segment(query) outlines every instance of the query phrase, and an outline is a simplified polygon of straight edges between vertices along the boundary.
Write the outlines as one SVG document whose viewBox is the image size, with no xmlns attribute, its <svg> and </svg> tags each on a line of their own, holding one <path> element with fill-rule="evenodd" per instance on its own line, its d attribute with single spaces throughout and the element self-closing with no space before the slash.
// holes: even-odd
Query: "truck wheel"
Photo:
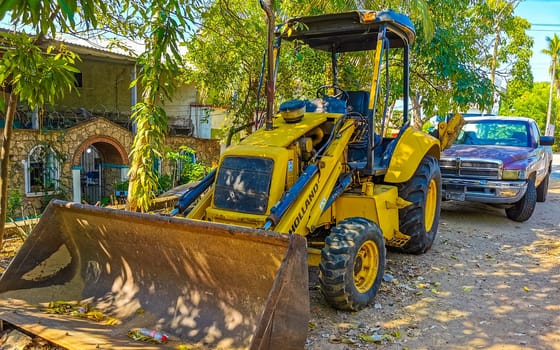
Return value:
<svg viewBox="0 0 560 350">
<path fill-rule="evenodd" d="M 549 173 L 542 181 L 536 190 L 537 192 L 536 196 L 537 196 L 536 202 L 545 202 L 547 197 L 548 190 L 549 184 Z"/>
<path fill-rule="evenodd" d="M 506 214 L 508 218 L 514 221 L 521 222 L 527 221 L 532 215 L 536 206 L 537 198 L 537 191 L 535 185 L 534 180 L 529 180 L 527 185 L 527 189 L 525 195 L 516 203 L 513 206 L 506 209 Z"/>
<path fill-rule="evenodd" d="M 431 156 L 427 155 L 421 162 L 413 177 L 408 182 L 398 185 L 400 197 L 412 203 L 412 204 L 399 210 L 399 228 L 401 232 L 411 237 L 409 241 L 402 247 L 395 247 L 396 250 L 406 253 L 413 254 L 421 254 L 430 249 L 435 239 L 439 223 L 441 202 L 441 174 L 437 159 Z"/>
<path fill-rule="evenodd" d="M 335 227 L 331 229 L 330 235 L 326 238 L 319 267 L 320 271 L 319 279 L 322 292 L 327 302 L 337 309 L 355 311 L 360 310 L 372 302 L 381 284 L 385 266 L 385 247 L 382 232 L 377 224 L 364 218 L 354 217 L 342 221 Z"/>
</svg>

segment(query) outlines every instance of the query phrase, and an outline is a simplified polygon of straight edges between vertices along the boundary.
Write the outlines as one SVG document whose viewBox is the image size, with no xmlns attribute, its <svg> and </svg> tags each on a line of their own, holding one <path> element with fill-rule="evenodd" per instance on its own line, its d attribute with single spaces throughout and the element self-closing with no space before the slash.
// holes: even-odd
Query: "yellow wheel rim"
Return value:
<svg viewBox="0 0 560 350">
<path fill-rule="evenodd" d="M 362 244 L 357 253 L 354 263 L 354 284 L 358 292 L 365 293 L 371 289 L 375 281 L 378 271 L 379 265 L 378 267 L 379 252 L 376 245 L 373 241 L 369 240 Z"/>
<path fill-rule="evenodd" d="M 437 184 L 435 179 L 432 179 L 429 184 L 428 190 L 426 198 L 425 209 L 425 228 L 426 232 L 430 231 L 433 225 L 436 215 L 437 206 L 438 198 Z"/>
</svg>

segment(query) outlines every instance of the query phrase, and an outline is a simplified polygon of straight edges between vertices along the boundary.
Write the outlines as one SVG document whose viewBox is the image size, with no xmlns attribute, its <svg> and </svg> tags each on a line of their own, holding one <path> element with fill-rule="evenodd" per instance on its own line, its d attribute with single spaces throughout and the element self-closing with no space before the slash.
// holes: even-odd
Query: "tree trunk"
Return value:
<svg viewBox="0 0 560 350">
<path fill-rule="evenodd" d="M 420 130 L 422 129 L 422 125 L 423 123 L 421 113 L 421 106 L 419 98 L 417 94 L 412 93 L 410 94 L 410 98 L 412 105 L 412 122 L 411 124 L 415 129 Z"/>
<path fill-rule="evenodd" d="M 487 114 L 491 114 L 493 109 L 493 105 L 495 100 L 496 90 L 495 82 L 495 78 L 497 66 L 497 59 L 500 40 L 500 30 L 499 25 L 496 30 L 494 42 L 493 53 L 491 64 L 491 74 L 490 81 L 491 79 L 492 99 L 491 104 L 485 108 L 483 107 L 481 111 L 483 113 L 485 109 Z"/>
<path fill-rule="evenodd" d="M 13 130 L 13 123 L 17 107 L 17 96 L 12 93 L 10 93 L 5 119 L 5 123 L 0 148 L 0 250 L 2 249 L 4 241 L 5 222 L 7 218 L 8 196 L 8 188 L 9 170 L 10 166 L 9 162 L 10 146 Z"/>
</svg>

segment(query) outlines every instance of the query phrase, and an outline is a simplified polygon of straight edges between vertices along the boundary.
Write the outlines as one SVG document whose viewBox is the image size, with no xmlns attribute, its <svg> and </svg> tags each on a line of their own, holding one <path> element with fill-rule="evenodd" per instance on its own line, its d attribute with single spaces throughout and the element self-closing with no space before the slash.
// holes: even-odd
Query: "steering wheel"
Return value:
<svg viewBox="0 0 560 350">
<path fill-rule="evenodd" d="M 334 91 L 334 95 L 331 96 L 333 97 L 340 100 L 347 101 L 349 100 L 349 96 L 347 92 L 343 89 L 338 86 L 339 85 L 326 85 L 320 86 L 317 90 L 316 96 L 319 98 L 323 98 L 331 95 L 327 94 L 328 90 L 331 89 Z"/>
</svg>

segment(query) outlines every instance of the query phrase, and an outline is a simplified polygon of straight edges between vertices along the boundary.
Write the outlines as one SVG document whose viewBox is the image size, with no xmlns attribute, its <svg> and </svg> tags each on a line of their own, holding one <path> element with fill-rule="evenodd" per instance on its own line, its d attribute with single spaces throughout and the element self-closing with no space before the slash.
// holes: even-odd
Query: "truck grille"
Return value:
<svg viewBox="0 0 560 350">
<path fill-rule="evenodd" d="M 440 159 L 440 167 L 442 176 L 458 176 L 464 178 L 491 179 L 501 179 L 503 166 L 501 161 L 493 161 L 477 159 L 465 159 L 458 158 L 454 159 Z"/>
</svg>

